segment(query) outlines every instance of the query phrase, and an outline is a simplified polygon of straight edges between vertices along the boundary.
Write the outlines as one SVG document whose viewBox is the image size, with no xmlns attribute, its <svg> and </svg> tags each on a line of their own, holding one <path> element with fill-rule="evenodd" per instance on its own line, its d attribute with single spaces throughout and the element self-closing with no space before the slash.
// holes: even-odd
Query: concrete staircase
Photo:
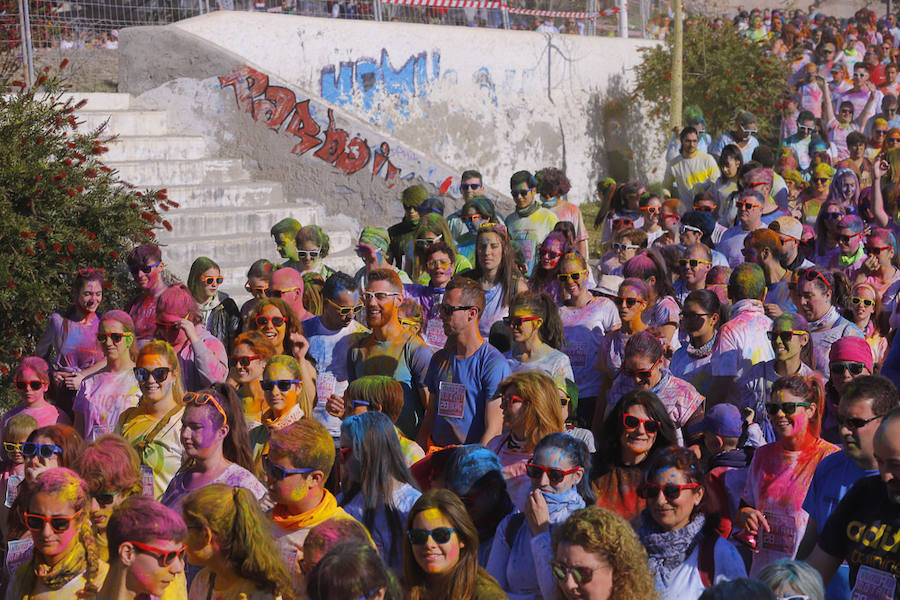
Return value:
<svg viewBox="0 0 900 600">
<path fill-rule="evenodd" d="M 225 281 L 221 288 L 239 303 L 250 298 L 243 287 L 250 264 L 261 257 L 276 262 L 280 260 L 268 230 L 280 219 L 291 216 L 304 225 L 317 224 L 329 234 L 331 252 L 325 261 L 330 267 L 353 274 L 362 264 L 353 252 L 357 232 L 341 227 L 340 222 L 312 201 L 285 197 L 280 183 L 253 179 L 251 172 L 238 160 L 212 156 L 204 137 L 178 135 L 169 129 L 166 111 L 141 109 L 129 94 L 99 93 L 73 94 L 76 99 L 87 98 L 87 104 L 76 114 L 80 129 L 91 129 L 108 121 L 107 133 L 118 136 L 104 156 L 105 163 L 118 171 L 122 179 L 140 188 L 166 188 L 170 199 L 178 203 L 180 208 L 165 211 L 164 216 L 172 225 L 172 232 L 161 229 L 157 233 L 167 267 L 177 277 L 186 281 L 192 261 L 200 256 L 208 256 L 220 265 Z"/>
</svg>

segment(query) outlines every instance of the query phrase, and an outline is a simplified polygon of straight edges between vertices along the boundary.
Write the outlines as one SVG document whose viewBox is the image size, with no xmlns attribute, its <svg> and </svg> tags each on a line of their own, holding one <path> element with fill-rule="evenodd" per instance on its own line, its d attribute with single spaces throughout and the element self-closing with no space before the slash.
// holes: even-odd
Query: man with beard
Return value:
<svg viewBox="0 0 900 600">
<path fill-rule="evenodd" d="M 884 416 L 898 406 L 897 390 L 889 380 L 880 376 L 864 375 L 850 382 L 844 387 L 838 413 L 842 450 L 823 459 L 817 467 L 802 507 L 810 514 L 805 534 L 798 553 L 798 558 L 805 558 L 815 543 L 829 517 L 854 483 L 860 479 L 879 474 L 873 448 L 875 435 Z M 850 597 L 849 578 L 849 567 L 842 565 L 826 591 L 826 600 Z"/>
<path fill-rule="evenodd" d="M 425 384 L 425 377 L 433 352 L 420 337 L 413 334 L 400 324 L 398 314 L 403 298 L 403 284 L 396 272 L 388 268 L 379 268 L 369 272 L 366 287 L 362 295 L 366 314 L 366 323 L 373 331 L 350 349 L 349 356 L 349 381 L 368 375 L 390 376 L 402 384 L 404 396 L 404 405 L 396 424 L 407 438 L 415 439 L 428 403 L 428 393 Z"/>
</svg>

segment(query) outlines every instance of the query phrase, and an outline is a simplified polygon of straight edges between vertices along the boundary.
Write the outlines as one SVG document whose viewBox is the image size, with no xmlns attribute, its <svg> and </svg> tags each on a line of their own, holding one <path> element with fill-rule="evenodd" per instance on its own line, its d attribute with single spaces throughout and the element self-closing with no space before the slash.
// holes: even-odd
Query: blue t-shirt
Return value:
<svg viewBox="0 0 900 600">
<path fill-rule="evenodd" d="M 815 520 L 818 534 L 821 535 L 828 518 L 841 500 L 857 480 L 869 476 L 878 474 L 878 470 L 863 470 L 842 450 L 822 459 L 816 468 L 802 508 Z M 826 600 L 842 600 L 851 597 L 849 582 L 849 566 L 842 564 L 826 588 Z"/>
<path fill-rule="evenodd" d="M 435 353 L 429 366 L 425 381 L 434 402 L 438 403 L 431 439 L 439 446 L 479 443 L 485 431 L 485 412 L 487 402 L 495 395 L 498 384 L 512 373 L 508 362 L 495 348 L 485 341 L 475 353 L 464 359 L 457 359 L 455 345 L 451 344 Z M 464 404 L 462 404 L 462 387 L 464 387 Z"/>
</svg>

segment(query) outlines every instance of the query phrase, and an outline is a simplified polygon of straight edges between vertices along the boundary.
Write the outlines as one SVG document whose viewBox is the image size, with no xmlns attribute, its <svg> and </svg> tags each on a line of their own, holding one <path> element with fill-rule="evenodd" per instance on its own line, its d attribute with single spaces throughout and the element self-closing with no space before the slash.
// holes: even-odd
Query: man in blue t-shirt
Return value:
<svg viewBox="0 0 900 600">
<path fill-rule="evenodd" d="M 839 502 L 823 527 L 817 545 L 806 561 L 819 572 L 826 583 L 830 582 L 844 560 L 849 564 L 849 586 L 852 592 L 844 597 L 900 600 L 900 589 L 897 584 L 900 577 L 900 563 L 897 558 L 900 553 L 900 408 L 895 408 L 882 418 L 874 436 L 873 452 L 880 474 L 859 479 Z"/>
<path fill-rule="evenodd" d="M 854 483 L 861 478 L 879 474 L 874 454 L 874 440 L 875 434 L 885 415 L 898 405 L 897 390 L 889 380 L 881 376 L 864 375 L 851 381 L 843 388 L 837 416 L 839 422 L 842 450 L 822 459 L 816 469 L 802 507 L 810 514 L 806 531 L 797 556 L 804 559 L 813 548 L 829 517 Z M 826 600 L 836 600 L 850 597 L 849 578 L 849 566 L 842 565 L 828 586 L 826 592 Z"/>
<path fill-rule="evenodd" d="M 417 441 L 425 448 L 430 437 L 433 445 L 444 446 L 455 444 L 485 444 L 502 431 L 502 415 L 499 398 L 494 398 L 498 384 L 510 374 L 509 364 L 496 349 L 484 340 L 479 330 L 479 320 L 485 306 L 485 295 L 480 285 L 469 278 L 455 278 L 447 284 L 439 312 L 448 340 L 444 347 L 433 355 L 425 379 L 429 398 L 423 423 Z"/>
</svg>

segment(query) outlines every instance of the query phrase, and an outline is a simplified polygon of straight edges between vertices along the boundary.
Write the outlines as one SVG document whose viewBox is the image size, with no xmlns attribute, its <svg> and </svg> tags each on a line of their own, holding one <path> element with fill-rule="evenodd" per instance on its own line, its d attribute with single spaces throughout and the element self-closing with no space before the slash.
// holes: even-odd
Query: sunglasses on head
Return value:
<svg viewBox="0 0 900 600">
<path fill-rule="evenodd" d="M 40 389 L 44 384 L 42 381 L 36 380 L 25 381 L 21 380 L 17 380 L 14 384 L 17 390 L 24 391 L 30 387 L 31 390 L 36 391 Z"/>
<path fill-rule="evenodd" d="M 503 321 L 507 326 L 512 328 L 519 329 L 523 326 L 524 323 L 541 319 L 541 317 L 537 316 L 519 316 L 517 317 L 504 317 Z"/>
<path fill-rule="evenodd" d="M 207 393 L 188 392 L 183 397 L 183 403 L 186 404 L 199 405 L 212 404 L 223 418 L 223 425 L 228 425 L 228 420 L 227 415 L 218 399 L 214 395 Z"/>
<path fill-rule="evenodd" d="M 293 287 L 285 289 L 279 290 L 273 289 L 270 287 L 265 290 L 265 295 L 270 298 L 282 298 L 284 294 L 298 289 L 298 287 Z"/>
<path fill-rule="evenodd" d="M 550 563 L 552 575 L 559 581 L 565 581 L 567 577 L 571 574 L 576 585 L 586 584 L 591 582 L 595 569 L 583 566 L 569 566 L 557 561 L 553 561 Z"/>
<path fill-rule="evenodd" d="M 647 302 L 640 298 L 635 297 L 631 297 L 613 296 L 612 299 L 615 304 L 620 307 L 624 305 L 626 307 L 630 308 L 634 307 L 638 303 L 644 304 Z"/>
<path fill-rule="evenodd" d="M 692 490 L 700 487 L 699 483 L 679 484 L 669 484 L 661 485 L 647 482 L 639 490 L 639 497 L 649 500 L 657 498 L 661 492 L 667 500 L 673 501 L 679 498 L 683 490 Z"/>
<path fill-rule="evenodd" d="M 22 445 L 22 454 L 26 457 L 33 457 L 37 456 L 43 459 L 49 459 L 55 454 L 61 454 L 62 450 L 59 446 L 52 444 L 41 444 L 33 442 L 24 442 Z"/>
<path fill-rule="evenodd" d="M 581 271 L 571 273 L 558 273 L 557 276 L 558 280 L 563 283 L 570 279 L 576 283 L 583 279 L 587 279 L 587 273 L 586 269 Z"/>
<path fill-rule="evenodd" d="M 99 506 L 104 507 L 111 505 L 115 500 L 116 496 L 122 492 L 117 491 L 115 492 L 106 492 L 94 494 L 91 494 L 92 498 L 96 500 Z"/>
<path fill-rule="evenodd" d="M 228 361 L 229 367 L 233 368 L 238 365 L 245 368 L 249 366 L 251 361 L 264 358 L 264 355 L 258 355 L 236 356 L 229 356 Z"/>
<path fill-rule="evenodd" d="M 767 402 L 765 405 L 767 413 L 771 416 L 776 416 L 780 410 L 784 415 L 789 416 L 793 415 L 796 411 L 797 407 L 808 407 L 812 404 L 809 402 L 785 402 L 781 403 L 771 402 Z"/>
<path fill-rule="evenodd" d="M 577 466 L 566 470 L 535 464 L 529 461 L 526 465 L 526 473 L 529 478 L 534 479 L 540 479 L 546 473 L 549 481 L 551 485 L 557 485 L 562 482 L 564 478 L 570 474 L 578 472 L 583 467 Z"/>
<path fill-rule="evenodd" d="M 209 286 L 213 284 L 221 285 L 224 281 L 224 277 L 220 275 L 221 276 L 215 276 L 201 277 L 200 280 L 204 285 Z"/>
<path fill-rule="evenodd" d="M 643 425 L 644 431 L 649 434 L 657 433 L 660 428 L 660 423 L 653 419 L 645 419 L 627 413 L 623 415 L 623 425 L 626 430 L 634 430 Z"/>
<path fill-rule="evenodd" d="M 846 372 L 848 372 L 853 376 L 858 376 L 862 374 L 866 364 L 852 361 L 836 361 L 829 364 L 829 369 L 833 375 L 842 375 Z"/>
<path fill-rule="evenodd" d="M 441 527 L 433 529 L 411 529 L 406 532 L 411 545 L 417 546 L 421 546 L 426 544 L 429 538 L 433 539 L 436 544 L 445 544 L 449 542 L 456 530 L 449 527 Z"/>
<path fill-rule="evenodd" d="M 767 336 L 772 344 L 776 339 L 780 339 L 784 345 L 787 345 L 795 335 L 799 336 L 799 335 L 807 333 L 802 331 L 796 330 L 788 330 L 784 331 L 771 331 L 767 332 Z"/>
<path fill-rule="evenodd" d="M 614 242 L 612 245 L 613 250 L 619 252 L 623 252 L 629 249 L 638 249 L 641 247 L 638 245 L 624 243 Z"/>
<path fill-rule="evenodd" d="M 287 392 L 293 384 L 300 384 L 302 380 L 296 379 L 290 379 L 270 380 L 264 379 L 260 381 L 260 385 L 263 391 L 270 392 L 277 386 L 281 392 Z"/>
<path fill-rule="evenodd" d="M 167 379 L 171 370 L 169 367 L 159 367 L 149 370 L 143 367 L 135 367 L 133 370 L 135 377 L 139 383 L 144 383 L 148 381 L 151 376 L 155 382 L 160 383 Z"/>
<path fill-rule="evenodd" d="M 289 476 L 299 474 L 306 475 L 316 470 L 312 468 L 286 468 L 271 462 L 268 455 L 264 455 L 262 463 L 267 475 L 271 478 L 278 481 L 283 480 Z"/>
<path fill-rule="evenodd" d="M 134 335 L 130 332 L 126 332 L 120 333 L 116 332 L 112 333 L 103 333 L 101 332 L 96 335 L 97 342 L 104 343 L 108 340 L 106 338 L 111 339 L 113 343 L 117 344 L 121 342 L 124 337 L 130 338 Z"/>
<path fill-rule="evenodd" d="M 850 302 L 854 305 L 859 305 L 861 304 L 866 307 L 871 307 L 875 305 L 875 300 L 857 297 L 852 297 Z"/>
<path fill-rule="evenodd" d="M 130 543 L 138 550 L 154 556 L 158 559 L 160 567 L 165 567 L 171 565 L 177 557 L 183 563 L 185 562 L 186 546 L 182 545 L 178 550 L 173 550 L 169 551 L 157 548 L 147 544 L 135 541 L 129 541 L 125 543 Z"/>
<path fill-rule="evenodd" d="M 149 274 L 153 268 L 161 264 L 161 260 L 150 265 L 138 266 L 129 268 L 130 273 L 131 271 L 132 276 L 136 276 L 139 271 L 145 274 Z"/>
<path fill-rule="evenodd" d="M 520 197 L 524 197 L 530 192 L 534 191 L 535 188 L 530 188 L 525 190 L 511 190 L 511 196 L 515 199 Z"/>
<path fill-rule="evenodd" d="M 432 245 L 437 242 L 442 240 L 442 234 L 441 234 L 434 238 L 421 238 L 415 240 L 415 245 L 420 248 L 424 247 L 428 247 Z"/>
<path fill-rule="evenodd" d="M 320 252 L 319 250 L 298 250 L 297 253 L 298 258 L 303 259 L 318 259 Z"/>
<path fill-rule="evenodd" d="M 822 273 L 814 269 L 799 269 L 797 272 L 797 281 L 804 279 L 811 282 L 818 279 L 824 282 L 829 290 L 831 290 L 831 285 Z"/>
<path fill-rule="evenodd" d="M 44 528 L 45 524 L 49 523 L 52 530 L 56 533 L 63 533 L 69 529 L 72 521 L 81 515 L 82 511 L 80 510 L 70 516 L 54 516 L 50 517 L 43 515 L 26 512 L 24 514 L 24 519 L 26 527 L 33 532 L 41 532 Z"/>
<path fill-rule="evenodd" d="M 338 314 L 342 317 L 346 317 L 356 313 L 362 309 L 363 307 L 360 305 L 349 307 L 340 306 L 332 300 L 327 298 L 326 299 L 327 302 L 337 309 Z"/>
<path fill-rule="evenodd" d="M 688 265 L 692 268 L 697 268 L 701 264 L 711 264 L 711 261 L 704 260 L 700 259 L 679 259 L 679 264 L 682 268 L 686 268 Z"/>
<path fill-rule="evenodd" d="M 705 206 L 695 205 L 691 208 L 695 211 L 705 212 L 710 213 L 714 212 L 715 208 L 710 206 Z"/>
<path fill-rule="evenodd" d="M 867 419 L 851 417 L 845 417 L 839 414 L 837 418 L 839 425 L 854 430 L 860 429 L 869 423 L 883 417 L 885 415 L 877 415 Z"/>
<path fill-rule="evenodd" d="M 473 191 L 481 188 L 483 184 L 479 183 L 471 183 L 467 184 L 462 182 L 459 187 L 461 191 Z"/>
<path fill-rule="evenodd" d="M 680 225 L 680 233 L 683 234 L 689 231 L 700 234 L 704 233 L 700 228 L 684 224 Z"/>
<path fill-rule="evenodd" d="M 272 326 L 277 328 L 283 326 L 288 320 L 284 317 L 268 317 L 264 315 L 257 315 L 254 320 L 258 327 L 266 327 L 271 322 Z"/>
</svg>

